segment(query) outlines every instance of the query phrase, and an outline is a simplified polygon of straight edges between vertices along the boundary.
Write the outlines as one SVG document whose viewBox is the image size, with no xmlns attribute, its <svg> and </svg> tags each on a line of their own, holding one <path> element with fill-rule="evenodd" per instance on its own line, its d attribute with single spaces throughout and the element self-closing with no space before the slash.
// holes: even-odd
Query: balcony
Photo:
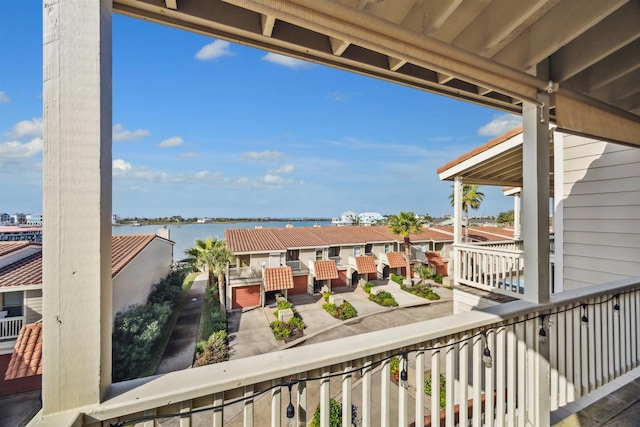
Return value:
<svg viewBox="0 0 640 427">
<path fill-rule="evenodd" d="M 328 258 L 329 260 L 333 260 L 336 264 L 337 266 L 341 266 L 341 257 L 339 256 L 329 256 Z"/>
<path fill-rule="evenodd" d="M 254 267 L 235 267 L 233 268 L 229 268 L 229 272 L 228 274 L 230 280 L 245 279 L 254 279 L 262 277 L 262 269 Z"/>
<path fill-rule="evenodd" d="M 12 317 L 4 318 L 0 319 L 0 340 L 14 340 L 18 337 L 20 330 L 24 324 L 25 318 L 23 315 L 18 317 Z"/>
<path fill-rule="evenodd" d="M 285 265 L 291 267 L 292 271 L 301 271 L 302 269 L 302 264 L 300 260 L 288 260 Z"/>
<path fill-rule="evenodd" d="M 417 419 L 439 426 L 442 416 L 446 426 L 463 425 L 548 425 L 552 412 L 611 382 L 638 366 L 640 357 L 640 282 L 625 280 L 555 295 L 550 303 L 539 305 L 525 301 L 516 301 L 483 311 L 475 311 L 362 335 L 232 361 L 113 385 L 109 396 L 102 404 L 85 409 L 78 425 L 106 425 L 110 422 L 139 423 L 157 417 L 178 419 L 181 425 L 211 425 L 280 426 L 284 420 L 290 425 L 303 426 L 310 420 L 319 401 L 321 409 L 321 425 L 328 425 L 329 398 L 337 397 L 346 408 L 356 404 L 361 425 L 370 426 L 375 418 L 382 425 L 406 426 Z M 415 387 L 413 399 L 407 388 L 390 380 L 392 356 L 400 357 L 400 369 L 411 374 L 406 381 Z M 446 404 L 444 410 L 428 411 L 439 406 L 439 376 L 444 377 Z M 425 401 L 423 383 L 432 376 L 432 396 Z M 343 411 L 343 425 L 351 426 L 351 411 Z"/>
</svg>

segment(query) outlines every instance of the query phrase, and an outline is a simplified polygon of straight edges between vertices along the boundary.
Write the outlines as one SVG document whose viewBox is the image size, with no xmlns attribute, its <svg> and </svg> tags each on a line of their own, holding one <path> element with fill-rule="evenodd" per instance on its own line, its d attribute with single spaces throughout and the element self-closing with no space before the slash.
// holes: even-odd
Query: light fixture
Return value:
<svg viewBox="0 0 640 427">
<path fill-rule="evenodd" d="M 548 341 L 547 334 L 544 328 L 544 322 L 545 316 L 544 314 L 540 314 L 540 323 L 539 336 L 539 340 L 540 344 L 546 344 Z"/>
<path fill-rule="evenodd" d="M 614 297 L 615 299 L 613 307 L 613 312 L 614 316 L 619 317 L 620 315 L 619 295 L 620 294 L 616 294 Z"/>
<path fill-rule="evenodd" d="M 287 427 L 292 427 L 296 426 L 295 413 L 295 409 L 292 403 L 292 386 L 298 381 L 290 381 L 286 383 L 289 393 L 289 403 L 286 409 L 286 419 L 287 417 L 286 423 Z"/>
<path fill-rule="evenodd" d="M 488 346 L 487 338 L 486 335 L 486 331 L 482 330 L 481 334 L 484 340 L 484 344 L 483 355 L 482 360 L 486 368 L 491 368 L 492 366 L 492 358 L 490 350 Z"/>
<path fill-rule="evenodd" d="M 408 378 L 407 365 L 408 367 L 407 353 L 403 351 L 402 356 L 402 368 L 400 374 L 400 385 L 406 389 L 408 386 Z"/>
<path fill-rule="evenodd" d="M 581 323 L 583 328 L 587 329 L 589 327 L 588 318 L 586 315 L 587 311 L 587 304 L 582 304 L 583 313 L 581 319 Z"/>
</svg>

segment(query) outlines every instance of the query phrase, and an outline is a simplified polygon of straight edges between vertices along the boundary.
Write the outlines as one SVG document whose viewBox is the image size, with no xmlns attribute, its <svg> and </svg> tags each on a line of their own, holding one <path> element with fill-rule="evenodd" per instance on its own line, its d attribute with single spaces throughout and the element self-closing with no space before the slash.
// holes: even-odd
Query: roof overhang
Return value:
<svg viewBox="0 0 640 427">
<path fill-rule="evenodd" d="M 220 0 L 200 1 L 114 0 L 112 9 L 123 14 L 346 70 L 518 114 L 522 112 L 522 102 L 536 103 L 536 93 L 549 91 L 554 94 L 550 107 L 551 118 L 561 131 L 640 146 L 640 14 L 640 2 L 620 0 L 595 0 L 588 2 L 565 0 L 510 2 L 491 0 L 480 2 L 441 2 L 426 0 L 371 1 L 363 0 Z"/>
</svg>

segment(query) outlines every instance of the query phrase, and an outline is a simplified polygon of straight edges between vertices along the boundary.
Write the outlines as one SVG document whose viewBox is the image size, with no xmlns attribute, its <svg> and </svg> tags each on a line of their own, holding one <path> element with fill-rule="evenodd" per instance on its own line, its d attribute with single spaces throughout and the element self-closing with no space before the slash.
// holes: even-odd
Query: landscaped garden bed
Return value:
<svg viewBox="0 0 640 427">
<path fill-rule="evenodd" d="M 391 293 L 386 291 L 375 292 L 373 289 L 375 285 L 371 282 L 367 282 L 363 287 L 365 291 L 369 294 L 369 300 L 373 301 L 382 306 L 389 307 L 394 307 L 398 306 L 398 304 Z"/>
<path fill-rule="evenodd" d="M 289 342 L 303 336 L 303 331 L 306 326 L 302 318 L 295 308 L 293 304 L 285 299 L 280 299 L 278 302 L 276 311 L 274 313 L 275 317 L 279 317 L 279 311 L 291 310 L 292 317 L 286 321 L 278 319 L 270 323 L 270 326 L 276 340 L 285 342 Z"/>
<path fill-rule="evenodd" d="M 430 300 L 439 300 L 440 296 L 435 292 L 429 284 L 425 283 L 419 283 L 412 286 L 408 286 L 404 284 L 404 276 L 395 275 L 391 275 L 392 280 L 400 285 L 401 289 L 412 294 L 413 295 Z"/>
<path fill-rule="evenodd" d="M 342 300 L 342 304 L 337 305 L 329 300 L 332 294 L 327 292 L 323 294 L 323 298 L 324 298 L 326 302 L 323 307 L 329 314 L 338 319 L 342 320 L 346 320 L 352 318 L 357 317 L 357 310 L 346 300 Z"/>
</svg>

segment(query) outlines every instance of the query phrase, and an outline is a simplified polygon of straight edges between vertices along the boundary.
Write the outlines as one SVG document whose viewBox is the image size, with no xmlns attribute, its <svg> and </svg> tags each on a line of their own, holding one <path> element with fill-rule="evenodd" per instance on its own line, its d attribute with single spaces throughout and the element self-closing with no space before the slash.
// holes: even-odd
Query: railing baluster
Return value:
<svg viewBox="0 0 640 427">
<path fill-rule="evenodd" d="M 495 342 L 496 334 L 494 329 L 487 332 L 487 341 L 489 342 L 489 346 L 493 355 L 493 365 L 490 369 L 485 367 L 484 374 L 485 381 L 484 394 L 484 414 L 485 424 L 489 426 L 493 426 L 493 420 L 494 416 L 493 411 L 493 396 L 495 373 L 498 363 L 504 363 L 503 354 L 499 354 L 496 348 Z M 482 407 L 482 402 L 478 401 L 477 405 Z M 474 403 L 474 409 L 476 404 Z"/>
<path fill-rule="evenodd" d="M 522 323 L 515 324 L 516 329 L 517 343 L 517 365 L 515 368 L 517 371 L 517 397 L 516 401 L 517 411 L 517 425 L 521 427 L 525 426 L 526 421 L 527 387 L 526 388 L 527 371 L 531 368 L 527 364 L 527 346 L 525 332 L 525 325 Z M 526 316 L 522 316 L 517 319 L 523 321 Z"/>
<path fill-rule="evenodd" d="M 296 396 L 297 394 L 296 405 L 297 405 L 296 412 L 297 427 L 306 427 L 307 423 L 307 388 L 305 379 L 307 374 L 303 374 L 301 378 L 297 385 Z"/>
<path fill-rule="evenodd" d="M 451 344 L 455 341 L 456 337 L 454 335 L 450 340 L 446 349 L 446 359 L 445 376 L 446 380 L 445 384 L 446 396 L 446 427 L 454 427 L 455 423 L 454 410 L 457 402 L 455 393 L 456 363 L 457 355 L 456 346 Z"/>
<path fill-rule="evenodd" d="M 469 346 L 470 344 L 468 334 L 463 334 L 461 338 L 463 340 L 459 345 L 459 356 L 458 360 L 459 380 L 459 424 L 465 426 L 468 424 L 468 405 L 469 369 Z"/>
<path fill-rule="evenodd" d="M 281 424 L 281 417 L 282 395 L 282 391 L 281 387 L 277 386 L 280 382 L 279 378 L 272 381 L 272 385 L 276 387 L 271 390 L 271 427 L 279 427 Z M 245 404 L 245 426 L 247 422 L 247 408 Z M 253 424 L 253 404 L 251 407 L 251 421 Z M 247 391 L 245 387 L 245 396 Z M 253 393 L 253 390 L 250 392 Z"/>
<path fill-rule="evenodd" d="M 254 401 L 252 397 L 253 393 L 253 386 L 244 386 L 244 396 L 247 400 L 244 400 L 243 411 L 243 427 L 253 427 L 254 415 Z M 280 389 L 278 388 L 273 390 L 273 392 L 277 393 L 278 399 L 280 395 Z M 272 405 L 271 409 L 272 413 L 272 426 L 273 424 L 273 393 L 272 396 Z"/>
<path fill-rule="evenodd" d="M 478 427 L 482 426 L 482 396 L 483 388 L 482 379 L 483 375 L 482 368 L 482 355 L 484 343 L 481 335 L 476 335 L 472 340 L 472 397 L 473 401 L 472 412 L 472 425 Z M 488 390 L 484 393 L 488 395 Z M 487 338 L 487 346 L 488 344 L 488 336 Z"/>
<path fill-rule="evenodd" d="M 621 313 L 614 318 L 613 346 L 614 352 L 614 378 L 620 377 L 621 373 L 621 329 L 620 324 L 623 317 Z"/>
<path fill-rule="evenodd" d="M 431 426 L 440 426 L 440 370 L 440 358 L 441 352 L 439 348 L 441 343 L 436 343 L 431 353 Z"/>
<path fill-rule="evenodd" d="M 404 426 L 408 425 L 408 391 L 399 375 L 398 383 L 398 426 Z M 399 374 L 400 375 L 403 369 L 408 369 L 403 356 L 399 356 Z"/>
<path fill-rule="evenodd" d="M 601 348 L 600 353 L 601 357 L 600 361 L 601 365 L 601 384 L 598 385 L 606 384 L 609 380 L 609 371 L 608 367 L 609 363 L 609 352 L 610 348 L 608 345 L 608 337 L 609 325 L 611 321 L 613 302 L 607 302 L 600 307 L 601 318 L 600 333 L 601 333 L 600 342 Z"/>
<path fill-rule="evenodd" d="M 516 427 L 516 395 L 518 363 L 517 354 L 517 344 L 516 325 L 508 326 L 507 335 L 507 352 L 508 356 L 507 383 L 507 425 L 510 427 Z"/>
<path fill-rule="evenodd" d="M 582 361 L 581 352 L 583 351 L 582 347 L 582 343 L 584 340 L 584 330 L 585 326 L 582 323 L 581 319 L 583 308 L 579 305 L 575 305 L 573 311 L 573 327 L 574 347 L 575 351 L 573 352 L 574 358 L 574 368 L 573 366 L 575 398 L 582 397 Z"/>
<path fill-rule="evenodd" d="M 213 414 L 213 427 L 222 427 L 223 423 L 223 410 L 222 405 L 224 401 L 224 393 L 215 393 L 214 396 L 214 406 L 219 408 L 218 409 L 214 409 Z"/>
<path fill-rule="evenodd" d="M 143 427 L 155 427 L 155 420 L 153 419 L 149 419 L 151 420 L 148 420 L 143 423 Z M 156 411 L 157 410 L 154 409 L 150 410 L 144 411 L 144 416 L 149 417 L 156 415 Z"/>
<path fill-rule="evenodd" d="M 367 357 L 365 360 L 364 366 L 362 370 L 362 380 L 361 384 L 362 390 L 362 406 L 361 410 L 362 414 L 361 418 L 362 422 L 362 427 L 370 427 L 372 421 L 371 414 L 371 400 L 372 378 L 372 361 L 370 357 Z"/>
<path fill-rule="evenodd" d="M 613 306 L 615 302 L 611 301 L 608 306 L 609 313 L 612 314 L 608 317 L 607 332 L 607 355 L 608 361 L 607 372 L 608 370 L 607 377 L 608 381 L 612 381 L 615 377 L 615 354 L 614 348 L 615 344 L 615 340 L 614 336 L 615 332 L 615 324 L 619 315 L 613 314 Z"/>
<path fill-rule="evenodd" d="M 415 367 L 416 372 L 415 377 L 416 390 L 415 395 L 415 416 L 416 426 L 423 422 L 424 418 L 424 407 L 425 397 L 424 393 L 425 369 L 425 355 L 424 351 L 420 351 L 416 352 Z"/>
<path fill-rule="evenodd" d="M 352 374 L 347 372 L 351 371 L 353 366 L 351 361 L 344 364 L 344 369 L 345 373 L 342 378 L 342 422 L 343 426 L 351 426 L 352 422 Z"/>
<path fill-rule="evenodd" d="M 621 299 L 623 300 L 624 306 L 628 308 L 619 314 L 624 314 L 623 331 L 623 341 L 625 357 L 624 371 L 627 372 L 632 369 L 631 350 L 631 338 L 630 334 L 631 330 L 631 319 L 630 300 L 630 295 L 627 293 L 623 294 Z"/>
<path fill-rule="evenodd" d="M 595 299 L 594 314 L 594 324 L 593 359 L 594 365 L 592 371 L 593 375 L 592 384 L 593 389 L 602 386 L 602 331 L 603 313 L 601 304 L 605 299 L 599 297 Z"/>
<path fill-rule="evenodd" d="M 180 402 L 180 412 L 181 414 L 179 423 L 180 427 L 190 427 L 191 425 L 191 413 L 190 415 L 191 407 L 191 401 L 184 401 Z"/>
<path fill-rule="evenodd" d="M 330 378 L 324 378 L 320 380 L 320 427 L 330 427 L 330 417 Z M 330 375 L 330 367 L 326 367 L 322 369 L 322 376 L 325 377 Z"/>
<path fill-rule="evenodd" d="M 640 320 L 638 317 L 638 312 L 637 301 L 636 297 L 638 293 L 630 295 L 628 303 L 629 306 L 628 309 L 630 312 L 630 319 L 631 319 L 629 324 L 631 329 L 631 352 L 632 364 L 631 368 L 634 368 L 638 366 L 639 359 L 638 354 L 639 354 L 638 343 L 638 324 Z"/>
<path fill-rule="evenodd" d="M 546 332 L 549 348 L 550 360 L 549 358 L 550 366 L 550 405 L 552 411 L 558 408 L 559 379 L 558 358 L 558 334 L 556 329 L 552 328 L 553 320 L 553 315 L 547 314 L 542 322 L 542 327 L 544 327 Z"/>
<path fill-rule="evenodd" d="M 563 406 L 568 402 L 567 395 L 567 379 L 569 375 L 567 368 L 567 361 L 572 359 L 568 353 L 569 351 L 570 344 L 567 340 L 566 312 L 559 312 L 555 315 L 556 323 L 556 327 L 555 331 L 557 336 L 558 346 L 558 403 L 559 407 Z M 565 306 L 557 308 L 559 311 L 564 310 Z"/>
<path fill-rule="evenodd" d="M 596 318 L 594 305 L 589 305 L 587 310 L 590 322 L 589 328 L 587 328 L 587 342 L 585 346 L 587 349 L 587 362 L 585 365 L 585 374 L 583 378 L 583 381 L 585 385 L 585 394 L 590 392 L 595 389 L 595 337 L 596 325 L 599 321 L 599 318 Z M 590 302 L 595 304 L 595 299 Z"/>
<path fill-rule="evenodd" d="M 380 401 L 381 408 L 381 412 L 380 417 L 381 421 L 381 426 L 386 427 L 390 426 L 390 359 L 387 359 L 382 362 L 382 368 L 380 372 L 380 377 L 381 403 Z M 385 353 L 385 357 L 389 357 L 389 353 Z"/>
<path fill-rule="evenodd" d="M 485 368 L 485 371 L 495 369 L 496 394 L 495 427 L 504 427 L 506 418 L 506 391 L 507 387 L 506 378 L 506 371 L 510 361 L 507 353 L 506 338 L 507 332 L 505 326 L 500 326 L 496 328 L 495 337 L 495 344 L 496 362 L 495 367 Z M 487 423 L 488 427 L 494 424 Z M 488 384 L 486 389 L 490 389 Z"/>
</svg>

